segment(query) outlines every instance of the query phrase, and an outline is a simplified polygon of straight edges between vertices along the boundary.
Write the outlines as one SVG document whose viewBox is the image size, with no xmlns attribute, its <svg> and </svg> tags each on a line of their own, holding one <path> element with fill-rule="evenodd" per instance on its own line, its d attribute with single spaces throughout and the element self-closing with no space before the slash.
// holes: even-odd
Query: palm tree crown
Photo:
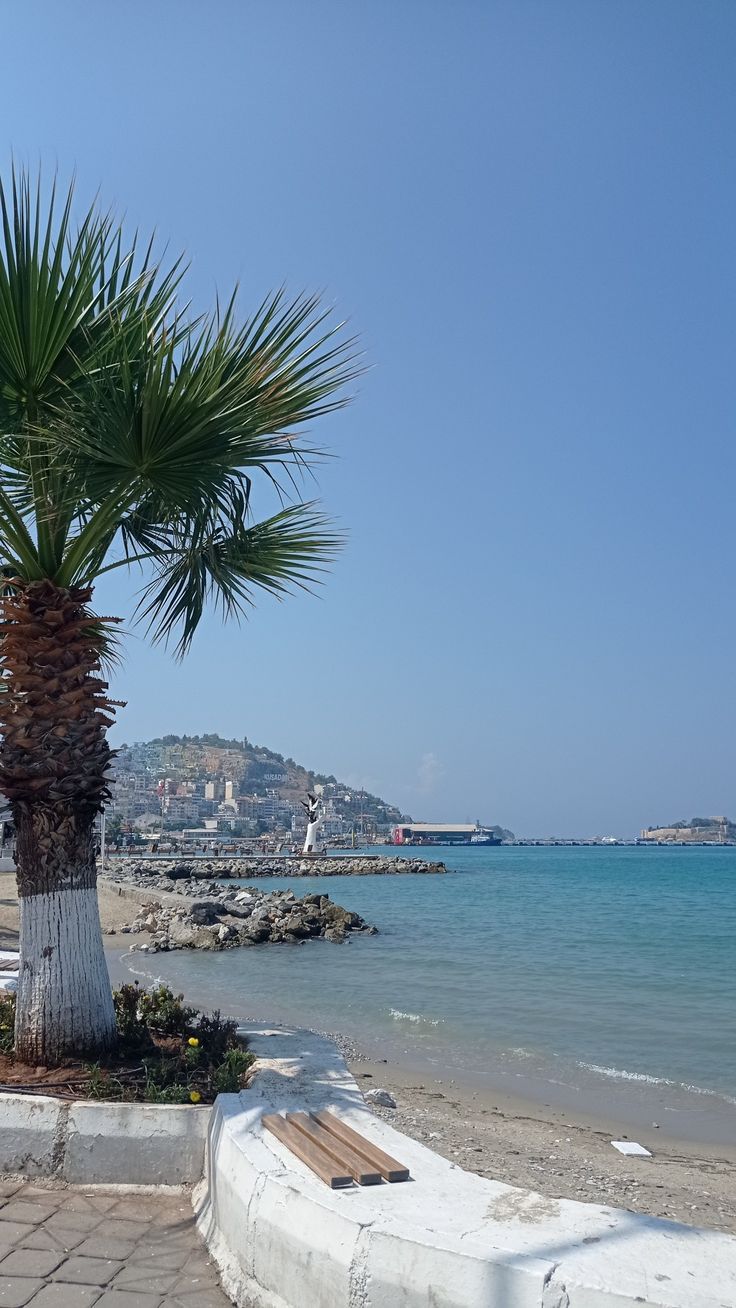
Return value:
<svg viewBox="0 0 736 1308">
<path fill-rule="evenodd" d="M 242 326 L 236 322 L 236 301 L 193 322 L 177 304 L 182 262 L 165 269 L 135 237 L 126 244 L 122 227 L 93 205 L 76 229 L 72 225 L 73 188 L 58 202 L 55 186 L 46 202 L 26 174 L 13 174 L 9 193 L 0 185 L 0 552 L 6 578 L 51 579 L 60 587 L 86 586 L 108 570 L 139 563 L 150 570 L 139 611 L 157 640 L 175 638 L 179 654 L 187 649 L 208 599 L 230 614 L 243 608 L 259 587 L 277 594 L 312 581 L 338 546 L 338 538 L 312 503 L 287 503 L 296 487 L 295 475 L 319 452 L 296 440 L 295 429 L 346 403 L 344 385 L 358 374 L 354 346 L 311 295 L 287 301 L 282 290 L 268 297 Z M 257 523 L 252 517 L 252 477 L 262 472 L 283 495 L 281 510 Z"/>
</svg>

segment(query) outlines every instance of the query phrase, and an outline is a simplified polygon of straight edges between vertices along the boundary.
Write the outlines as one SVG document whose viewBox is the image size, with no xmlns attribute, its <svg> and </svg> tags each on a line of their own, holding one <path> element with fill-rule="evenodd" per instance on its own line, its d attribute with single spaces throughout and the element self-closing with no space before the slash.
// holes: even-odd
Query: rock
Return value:
<svg viewBox="0 0 736 1308">
<path fill-rule="evenodd" d="M 335 942 L 340 943 L 344 941 L 347 933 L 345 927 L 341 925 L 334 925 L 326 928 L 323 934 L 325 939 Z"/>
<path fill-rule="evenodd" d="M 198 901 L 193 904 L 189 910 L 188 916 L 193 924 L 202 926 L 214 924 L 223 915 L 224 909 L 220 904 L 210 901 Z"/>
<path fill-rule="evenodd" d="M 139 885 L 147 891 L 154 888 L 167 892 L 160 900 L 150 899 L 138 908 L 134 922 L 118 930 L 126 934 L 146 933 L 146 952 L 194 948 L 217 949 L 266 943 L 304 943 L 310 938 L 320 938 L 340 944 L 353 932 L 374 932 L 359 915 L 331 901 L 328 895 L 314 893 L 300 898 L 293 890 L 264 891 L 250 886 L 239 889 L 210 879 L 221 874 L 221 868 L 217 863 L 201 861 L 189 876 L 183 874 L 191 865 L 172 860 L 158 862 L 155 872 L 145 870 L 132 861 L 121 860 L 104 876 L 108 882 Z M 233 875 L 241 875 L 254 869 L 239 859 L 233 867 Z M 271 874 L 284 874 L 284 863 L 269 864 Z M 137 911 L 131 904 L 131 915 Z"/>
<path fill-rule="evenodd" d="M 229 915 L 242 919 L 246 919 L 252 916 L 252 909 L 249 904 L 233 902 L 229 902 L 227 909 Z"/>
<path fill-rule="evenodd" d="M 179 863 L 166 865 L 165 871 L 165 875 L 172 880 L 176 880 L 184 878 L 189 878 L 192 874 L 192 864 Z"/>
<path fill-rule="evenodd" d="M 244 929 L 244 935 L 250 943 L 262 943 L 269 939 L 271 932 L 268 926 L 252 922 Z"/>
<path fill-rule="evenodd" d="M 371 1103 L 393 1109 L 397 1108 L 397 1102 L 391 1093 L 382 1088 L 375 1088 L 365 1092 L 365 1099 Z"/>
<path fill-rule="evenodd" d="M 196 947 L 198 934 L 197 930 L 182 919 L 178 918 L 173 918 L 169 925 L 168 932 L 168 936 L 171 948 L 192 948 Z"/>
</svg>

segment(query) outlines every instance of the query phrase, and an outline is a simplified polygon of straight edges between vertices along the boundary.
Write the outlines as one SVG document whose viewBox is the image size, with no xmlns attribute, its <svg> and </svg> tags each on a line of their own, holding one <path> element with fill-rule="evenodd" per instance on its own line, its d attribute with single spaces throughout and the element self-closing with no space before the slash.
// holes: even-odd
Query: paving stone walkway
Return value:
<svg viewBox="0 0 736 1308">
<path fill-rule="evenodd" d="M 232 1308 L 220 1287 L 217 1272 L 195 1228 L 190 1198 L 163 1192 L 123 1195 L 83 1188 L 48 1188 L 35 1184 L 0 1180 L 0 1308 L 143 1308 Z"/>
</svg>

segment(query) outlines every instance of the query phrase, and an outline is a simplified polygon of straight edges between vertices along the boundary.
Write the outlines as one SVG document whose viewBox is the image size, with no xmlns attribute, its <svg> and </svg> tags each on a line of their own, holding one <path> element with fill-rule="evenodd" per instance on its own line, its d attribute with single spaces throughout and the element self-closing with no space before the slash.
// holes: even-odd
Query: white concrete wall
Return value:
<svg viewBox="0 0 736 1308">
<path fill-rule="evenodd" d="M 243 1094 L 220 1096 L 213 1110 L 177 1106 L 64 1102 L 49 1097 L 0 1094 L 0 1173 L 52 1177 L 80 1184 L 176 1185 L 201 1179 L 206 1146 L 206 1170 L 194 1196 L 199 1225 L 221 1269 L 226 1287 L 240 1308 L 625 1308 L 641 1302 L 655 1308 L 736 1308 L 736 1238 L 601 1206 L 553 1199 L 469 1174 L 371 1115 L 335 1046 L 311 1033 L 259 1030 L 249 1034 L 263 1069 Z M 355 1127 L 410 1167 L 412 1179 L 406 1183 L 331 1191 L 260 1125 L 263 1112 L 334 1106 Z"/>
<path fill-rule="evenodd" d="M 470 1175 L 371 1115 L 334 1045 L 306 1032 L 268 1032 L 262 1028 L 251 1034 L 252 1046 L 266 1067 L 247 1092 L 218 1098 L 210 1123 L 206 1176 L 195 1196 L 199 1225 L 221 1269 L 226 1287 L 241 1308 L 458 1308 L 622 1308 L 640 1302 L 661 1308 L 733 1308 L 736 1304 L 736 1239 L 597 1205 L 556 1200 Z M 259 1124 L 263 1111 L 334 1106 L 358 1129 L 411 1168 L 411 1182 L 331 1191 Z"/>
<path fill-rule="evenodd" d="M 203 1172 L 205 1143 L 211 1109 L 176 1105 L 127 1104 L 86 1101 L 62 1101 L 51 1097 L 0 1093 L 0 1174 L 56 1178 L 79 1184 L 177 1185 L 199 1181 Z"/>
</svg>

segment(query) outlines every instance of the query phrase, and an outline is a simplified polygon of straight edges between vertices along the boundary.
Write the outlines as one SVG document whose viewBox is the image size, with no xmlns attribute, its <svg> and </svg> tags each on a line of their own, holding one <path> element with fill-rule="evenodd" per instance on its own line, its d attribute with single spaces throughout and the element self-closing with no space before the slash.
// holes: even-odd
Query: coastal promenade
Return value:
<svg viewBox="0 0 736 1308">
<path fill-rule="evenodd" d="M 230 1301 L 221 1290 L 216 1269 L 196 1229 L 189 1194 L 162 1190 L 143 1194 L 92 1188 L 60 1188 L 13 1180 L 0 1181 L 0 1305 L 4 1308 L 159 1308 L 229 1308 Z"/>
</svg>

